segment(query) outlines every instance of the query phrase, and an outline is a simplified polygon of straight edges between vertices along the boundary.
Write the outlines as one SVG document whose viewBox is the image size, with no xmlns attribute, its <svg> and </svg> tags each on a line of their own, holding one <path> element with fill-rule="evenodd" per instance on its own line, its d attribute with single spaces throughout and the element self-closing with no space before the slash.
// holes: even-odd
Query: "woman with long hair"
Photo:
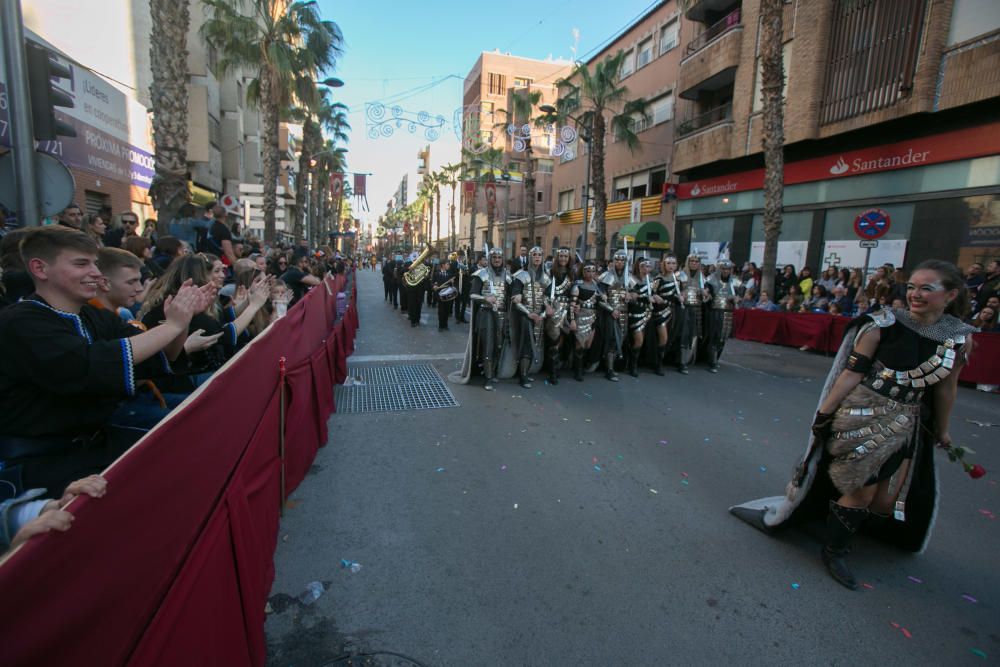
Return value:
<svg viewBox="0 0 1000 667">
<path fill-rule="evenodd" d="M 596 280 L 597 266 L 591 261 L 585 261 L 581 269 L 581 279 L 576 281 L 571 290 L 571 303 L 569 313 L 569 329 L 573 334 L 575 341 L 573 353 L 573 362 L 574 380 L 583 381 L 584 363 L 584 358 L 593 343 L 596 323 L 598 302 L 605 297 Z"/>
<path fill-rule="evenodd" d="M 553 314 L 545 319 L 546 347 L 546 355 L 549 365 L 549 373 L 548 380 L 550 384 L 558 384 L 559 372 L 562 364 L 564 337 L 570 333 L 570 294 L 574 281 L 574 270 L 572 252 L 564 247 L 557 250 L 549 270 L 550 287 L 546 294 L 546 304 L 553 308 Z"/>
<path fill-rule="evenodd" d="M 730 509 L 736 516 L 768 533 L 792 519 L 802 519 L 815 514 L 826 515 L 827 535 L 821 558 L 833 578 L 849 589 L 859 587 L 845 560 L 853 534 L 867 524 L 874 535 L 908 551 L 921 552 L 928 541 L 937 506 L 937 486 L 933 447 L 951 448 L 949 425 L 959 375 L 972 346 L 971 335 L 976 328 L 961 321 L 968 311 L 969 300 L 962 275 L 952 263 L 932 259 L 917 265 L 906 286 L 907 309 L 882 309 L 851 321 L 821 394 L 806 453 L 783 497 L 757 500 Z"/>
<path fill-rule="evenodd" d="M 628 329 L 630 336 L 631 346 L 629 352 L 627 371 L 632 377 L 638 377 L 638 363 L 644 342 L 646 329 L 652 318 L 653 308 L 654 287 L 652 279 L 653 260 L 644 258 L 635 262 L 632 269 L 634 281 L 630 291 L 634 297 L 626 304 Z"/>
<path fill-rule="evenodd" d="M 659 275 L 656 279 L 652 300 L 652 311 L 651 325 L 655 328 L 657 337 L 657 348 L 654 363 L 654 372 L 659 376 L 665 375 L 662 366 L 669 342 L 669 331 L 671 327 L 676 329 L 678 317 L 674 314 L 682 307 L 683 293 L 682 274 L 678 270 L 678 259 L 672 255 L 666 255 L 660 262 Z"/>
<path fill-rule="evenodd" d="M 785 298 L 789 292 L 790 287 L 793 285 L 797 286 L 799 282 L 794 265 L 788 264 L 783 267 L 781 274 L 776 277 L 775 284 L 775 288 L 776 298 L 779 302 Z"/>
<path fill-rule="evenodd" d="M 81 227 L 82 231 L 95 240 L 99 248 L 104 247 L 103 239 L 108 229 L 107 222 L 100 214 L 91 214 L 84 216 Z"/>
</svg>

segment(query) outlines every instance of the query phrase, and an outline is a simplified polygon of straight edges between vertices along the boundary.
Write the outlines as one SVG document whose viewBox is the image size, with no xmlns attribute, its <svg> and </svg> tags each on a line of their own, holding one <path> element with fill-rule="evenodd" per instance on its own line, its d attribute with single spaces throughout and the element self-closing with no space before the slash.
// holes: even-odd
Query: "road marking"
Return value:
<svg viewBox="0 0 1000 667">
<path fill-rule="evenodd" d="M 353 356 L 349 357 L 349 362 L 354 363 L 385 362 L 400 361 L 430 361 L 439 360 L 444 361 L 461 360 L 465 358 L 465 353 L 455 353 L 442 355 L 422 354 L 398 355 L 369 355 Z"/>
</svg>

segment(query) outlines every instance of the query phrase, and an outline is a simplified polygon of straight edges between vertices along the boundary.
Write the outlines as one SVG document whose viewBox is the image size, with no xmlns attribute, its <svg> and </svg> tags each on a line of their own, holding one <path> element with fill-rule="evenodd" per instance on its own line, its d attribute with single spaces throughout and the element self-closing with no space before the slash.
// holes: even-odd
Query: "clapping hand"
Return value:
<svg viewBox="0 0 1000 667">
<path fill-rule="evenodd" d="M 223 334 L 221 331 L 215 334 L 206 336 L 203 329 L 197 329 L 188 336 L 184 344 L 184 349 L 185 353 L 189 354 L 202 351 L 214 345 Z"/>
<path fill-rule="evenodd" d="M 204 295 L 203 288 L 193 287 L 193 279 L 188 279 L 181 286 L 176 295 L 167 298 L 164 302 L 164 313 L 166 323 L 174 325 L 182 329 L 186 329 L 195 313 L 203 311 L 207 306 Z"/>
</svg>

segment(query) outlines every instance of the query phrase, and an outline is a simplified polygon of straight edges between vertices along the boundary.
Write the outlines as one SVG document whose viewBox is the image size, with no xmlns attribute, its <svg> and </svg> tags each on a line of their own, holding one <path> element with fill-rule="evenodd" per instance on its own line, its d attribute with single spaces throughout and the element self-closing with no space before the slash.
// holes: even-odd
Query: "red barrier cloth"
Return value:
<svg viewBox="0 0 1000 667">
<path fill-rule="evenodd" d="M 1000 333 L 984 332 L 973 335 L 974 348 L 969 363 L 964 366 L 960 376 L 960 380 L 977 384 L 1000 385 Z"/>
<path fill-rule="evenodd" d="M 72 530 L 35 537 L 0 564 L 0 625 L 4 632 L 1 663 L 6 667 L 77 664 L 93 666 L 206 664 L 229 665 L 264 665 L 263 607 L 274 575 L 273 552 L 276 544 L 280 499 L 278 359 L 285 356 L 289 370 L 286 457 L 295 486 L 311 465 L 332 399 L 328 369 L 346 367 L 343 348 L 328 327 L 329 294 L 316 288 L 218 372 L 193 396 L 104 473 L 109 493 L 102 499 L 78 498 L 69 508 L 76 518 Z"/>
<path fill-rule="evenodd" d="M 737 309 L 734 313 L 734 337 L 738 339 L 771 344 L 779 344 L 782 339 L 782 331 L 783 313 L 771 312 L 761 310 Z"/>
</svg>

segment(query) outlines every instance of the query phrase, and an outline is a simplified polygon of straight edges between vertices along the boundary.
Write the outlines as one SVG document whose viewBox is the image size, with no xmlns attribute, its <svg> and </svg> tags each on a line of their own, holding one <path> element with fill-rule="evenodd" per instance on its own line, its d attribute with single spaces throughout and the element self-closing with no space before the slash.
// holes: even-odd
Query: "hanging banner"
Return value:
<svg viewBox="0 0 1000 667">
<path fill-rule="evenodd" d="M 487 213 L 492 216 L 494 213 L 496 205 L 496 183 L 491 181 L 485 183 L 484 188 L 487 205 Z"/>
<path fill-rule="evenodd" d="M 472 211 L 476 193 L 476 181 L 467 181 L 463 183 L 463 195 L 464 211 L 468 213 Z"/>
<path fill-rule="evenodd" d="M 343 192 L 343 188 L 345 173 L 330 173 L 330 189 L 331 197 L 336 200 L 342 196 Z"/>
<path fill-rule="evenodd" d="M 356 197 L 366 197 L 366 174 L 354 174 L 354 181 L 353 192 Z"/>
</svg>

